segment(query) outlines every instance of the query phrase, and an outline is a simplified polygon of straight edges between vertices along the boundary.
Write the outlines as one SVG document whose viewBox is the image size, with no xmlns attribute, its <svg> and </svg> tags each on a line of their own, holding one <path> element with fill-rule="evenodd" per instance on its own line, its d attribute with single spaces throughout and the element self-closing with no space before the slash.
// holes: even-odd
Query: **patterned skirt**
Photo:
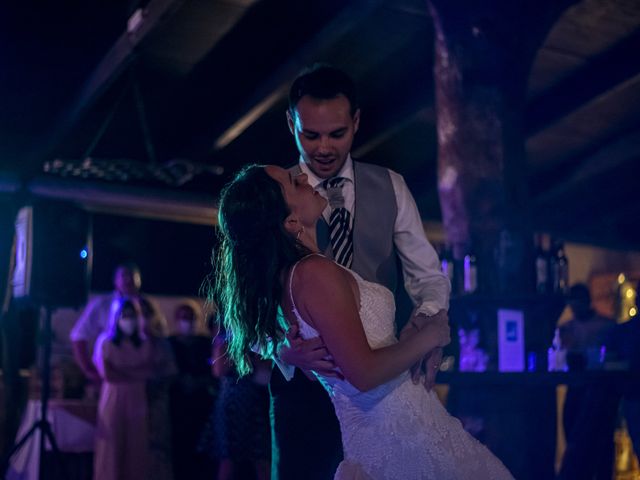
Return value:
<svg viewBox="0 0 640 480">
<path fill-rule="evenodd" d="M 234 377 L 225 377 L 221 381 L 217 399 L 210 419 L 203 435 L 200 449 L 212 453 L 217 459 L 226 458 L 236 461 L 245 461 L 268 460 L 270 456 L 269 394 L 267 387 L 254 383 L 248 376 L 239 380 Z"/>
</svg>

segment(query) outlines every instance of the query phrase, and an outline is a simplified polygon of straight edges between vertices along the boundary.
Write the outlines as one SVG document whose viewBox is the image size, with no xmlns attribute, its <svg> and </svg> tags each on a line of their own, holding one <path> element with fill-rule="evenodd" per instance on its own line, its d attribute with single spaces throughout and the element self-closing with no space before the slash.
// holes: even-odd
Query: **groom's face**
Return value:
<svg viewBox="0 0 640 480">
<path fill-rule="evenodd" d="M 345 96 L 341 95 L 331 99 L 319 99 L 306 95 L 299 100 L 293 113 L 287 111 L 287 116 L 289 128 L 294 137 L 301 156 L 310 169 L 320 178 L 325 179 L 333 177 L 340 171 L 349 155 L 355 134 L 359 126 L 360 111 L 358 109 L 352 116 L 350 102 Z"/>
</svg>

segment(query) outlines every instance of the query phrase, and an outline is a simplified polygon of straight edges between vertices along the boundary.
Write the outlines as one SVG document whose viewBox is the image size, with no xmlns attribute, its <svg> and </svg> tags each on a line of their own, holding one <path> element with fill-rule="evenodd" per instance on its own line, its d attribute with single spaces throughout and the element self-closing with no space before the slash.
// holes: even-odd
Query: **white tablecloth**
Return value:
<svg viewBox="0 0 640 480">
<path fill-rule="evenodd" d="M 48 416 L 56 442 L 60 451 L 77 453 L 94 451 L 95 422 L 95 416 L 96 406 L 79 401 L 66 401 L 54 400 L 49 403 Z M 41 432 L 38 428 L 20 449 L 12 456 L 5 480 L 38 480 L 40 457 L 39 445 Z M 35 422 L 39 420 L 41 404 L 40 400 L 29 400 L 16 437 L 16 441 L 21 440 Z M 52 447 L 47 443 L 47 450 Z"/>
</svg>

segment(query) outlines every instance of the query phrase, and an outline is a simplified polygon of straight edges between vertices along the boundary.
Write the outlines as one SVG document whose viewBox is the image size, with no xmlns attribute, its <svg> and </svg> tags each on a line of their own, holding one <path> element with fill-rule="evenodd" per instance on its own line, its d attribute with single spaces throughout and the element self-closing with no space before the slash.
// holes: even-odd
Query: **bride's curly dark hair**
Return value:
<svg viewBox="0 0 640 480">
<path fill-rule="evenodd" d="M 285 201 L 282 189 L 279 183 L 269 176 L 262 165 L 251 165 L 242 169 L 231 182 L 222 189 L 218 213 L 220 245 L 213 254 L 214 283 L 209 299 L 217 303 L 225 328 L 229 335 L 228 354 L 241 376 L 250 373 L 252 369 L 248 354 L 253 347 L 266 356 L 272 355 L 277 342 L 283 338 L 287 325 L 279 309 L 282 292 L 281 275 L 310 251 L 285 230 L 284 222 L 290 211 Z"/>
</svg>

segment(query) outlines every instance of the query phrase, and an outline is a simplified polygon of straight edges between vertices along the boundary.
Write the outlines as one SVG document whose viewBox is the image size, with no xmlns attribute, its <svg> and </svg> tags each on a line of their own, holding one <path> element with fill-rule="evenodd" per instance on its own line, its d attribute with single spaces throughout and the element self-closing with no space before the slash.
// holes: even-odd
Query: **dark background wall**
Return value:
<svg viewBox="0 0 640 480">
<path fill-rule="evenodd" d="M 112 289 L 112 275 L 115 264 L 124 261 L 134 261 L 141 268 L 144 291 L 151 294 L 196 296 L 204 279 L 211 269 L 211 253 L 216 234 L 213 226 L 199 225 L 102 214 L 93 214 L 93 269 L 91 277 L 91 291 L 107 291 Z"/>
</svg>

